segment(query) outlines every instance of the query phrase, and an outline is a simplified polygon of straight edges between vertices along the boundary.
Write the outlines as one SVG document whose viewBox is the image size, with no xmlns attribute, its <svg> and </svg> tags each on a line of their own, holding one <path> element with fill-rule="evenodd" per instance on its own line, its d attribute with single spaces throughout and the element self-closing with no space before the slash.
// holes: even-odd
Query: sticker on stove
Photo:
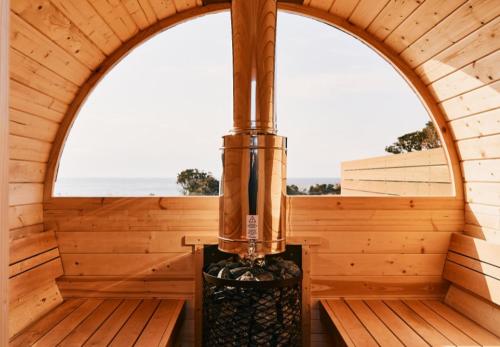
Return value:
<svg viewBox="0 0 500 347">
<path fill-rule="evenodd" d="M 252 240 L 256 240 L 258 237 L 258 215 L 247 215 L 247 220 L 246 218 L 247 224 L 247 239 Z"/>
</svg>

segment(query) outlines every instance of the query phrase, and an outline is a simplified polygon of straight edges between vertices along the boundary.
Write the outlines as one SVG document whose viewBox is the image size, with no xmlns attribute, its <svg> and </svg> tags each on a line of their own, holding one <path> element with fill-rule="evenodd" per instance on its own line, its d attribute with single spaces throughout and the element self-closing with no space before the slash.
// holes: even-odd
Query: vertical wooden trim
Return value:
<svg viewBox="0 0 500 347">
<path fill-rule="evenodd" d="M 311 288 L 311 281 L 310 277 L 311 271 L 311 247 L 308 245 L 302 245 L 302 269 L 303 273 L 302 286 L 302 333 L 303 347 L 309 347 L 311 344 Z"/>
<path fill-rule="evenodd" d="M 194 304 L 195 336 L 195 347 L 202 347 L 202 329 L 203 311 L 202 299 L 203 283 L 202 279 L 203 259 L 203 245 L 196 245 L 193 247 L 194 251 L 195 277 L 195 291 Z"/>
<path fill-rule="evenodd" d="M 8 208 L 8 129 L 9 119 L 8 106 L 9 84 L 9 64 L 8 58 L 9 46 L 9 0 L 0 0 L 0 306 L 0 346 L 7 346 L 8 344 L 8 273 L 9 251 Z"/>
</svg>

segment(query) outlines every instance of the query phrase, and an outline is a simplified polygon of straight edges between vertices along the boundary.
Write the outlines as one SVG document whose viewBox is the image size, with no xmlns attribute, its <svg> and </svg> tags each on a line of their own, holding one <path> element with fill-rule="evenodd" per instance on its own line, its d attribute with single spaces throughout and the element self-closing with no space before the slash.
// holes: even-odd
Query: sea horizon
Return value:
<svg viewBox="0 0 500 347">
<path fill-rule="evenodd" d="M 111 197 L 130 197 L 153 196 L 183 196 L 181 187 L 176 182 L 176 177 L 62 177 L 57 179 L 54 190 L 54 196 L 77 197 L 98 197 L 102 196 Z M 329 178 L 323 177 L 291 177 L 286 180 L 288 185 L 295 184 L 301 189 L 308 189 L 311 185 L 320 184 L 335 184 L 340 183 L 340 178 L 333 177 Z"/>
</svg>

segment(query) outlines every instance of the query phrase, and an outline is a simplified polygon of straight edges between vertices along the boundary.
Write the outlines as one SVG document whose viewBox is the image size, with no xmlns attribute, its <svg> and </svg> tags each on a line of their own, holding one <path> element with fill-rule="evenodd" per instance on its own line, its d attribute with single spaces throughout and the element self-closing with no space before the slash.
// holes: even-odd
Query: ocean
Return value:
<svg viewBox="0 0 500 347">
<path fill-rule="evenodd" d="M 182 191 L 180 186 L 176 184 L 176 178 L 90 178 L 64 177 L 57 180 L 54 191 L 54 196 L 81 197 L 133 197 L 156 196 L 183 196 Z M 333 184 L 341 182 L 338 178 L 288 178 L 288 184 L 294 184 L 303 189 L 315 184 Z"/>
</svg>

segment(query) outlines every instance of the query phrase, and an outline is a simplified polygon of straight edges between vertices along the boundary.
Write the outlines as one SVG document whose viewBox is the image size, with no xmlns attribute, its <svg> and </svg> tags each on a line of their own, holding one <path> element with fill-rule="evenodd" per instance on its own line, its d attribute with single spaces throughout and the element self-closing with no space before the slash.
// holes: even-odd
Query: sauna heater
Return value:
<svg viewBox="0 0 500 347">
<path fill-rule="evenodd" d="M 232 0 L 231 11 L 233 55 L 233 127 L 231 133 L 223 137 L 222 159 L 223 169 L 220 191 L 220 221 L 218 246 L 205 246 L 203 304 L 203 345 L 211 347 L 220 346 L 301 346 L 301 289 L 300 250 L 286 244 L 285 236 L 286 160 L 287 150 L 286 138 L 277 135 L 275 108 L 275 51 L 277 8 L 276 0 Z"/>
</svg>

